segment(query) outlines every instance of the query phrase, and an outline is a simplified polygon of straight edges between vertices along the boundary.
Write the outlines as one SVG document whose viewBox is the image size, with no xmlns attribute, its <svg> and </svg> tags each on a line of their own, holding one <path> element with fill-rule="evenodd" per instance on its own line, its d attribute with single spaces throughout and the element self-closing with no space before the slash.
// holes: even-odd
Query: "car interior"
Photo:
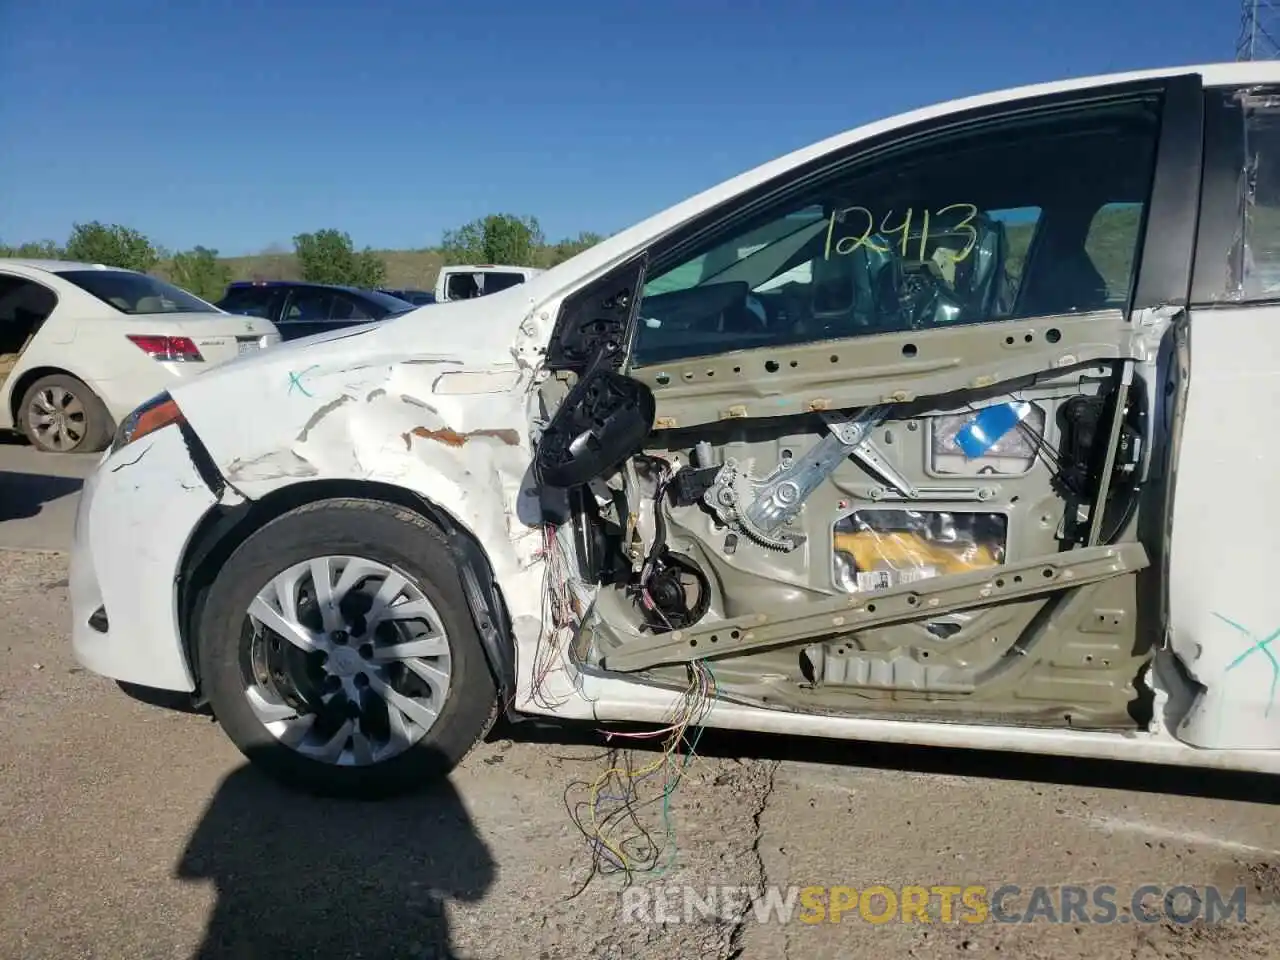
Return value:
<svg viewBox="0 0 1280 960">
<path fill-rule="evenodd" d="M 50 290 L 36 283 L 21 278 L 0 275 L 0 385 L 5 381 L 28 344 L 56 306 L 57 298 Z"/>
<path fill-rule="evenodd" d="M 636 366 L 757 347 L 1029 317 L 1079 313 L 1124 306 L 1109 290 L 1128 288 L 1128 276 L 1106 278 L 1090 248 L 1091 227 L 1106 208 L 1143 203 L 1145 180 L 1123 175 L 1109 159 L 1111 150 L 1144 149 L 1117 138 L 1102 152 L 1092 136 L 1032 141 L 1018 151 L 1024 162 L 1014 177 L 982 147 L 946 151 L 945 164 L 929 156 L 915 163 L 887 165 L 856 178 L 855 188 L 828 187 L 825 196 L 797 203 L 782 219 L 774 212 L 760 225 L 747 222 L 734 240 L 702 257 L 700 264 L 676 267 L 683 287 L 660 274 L 646 287 L 635 348 Z M 1141 226 L 1136 216 L 1123 232 L 1131 239 Z M 1068 182 L 1061 177 L 1064 162 L 1075 172 Z M 874 213 L 863 203 L 874 197 Z M 761 245 L 760 234 L 775 236 Z M 1138 171 L 1141 164 L 1120 164 Z"/>
</svg>

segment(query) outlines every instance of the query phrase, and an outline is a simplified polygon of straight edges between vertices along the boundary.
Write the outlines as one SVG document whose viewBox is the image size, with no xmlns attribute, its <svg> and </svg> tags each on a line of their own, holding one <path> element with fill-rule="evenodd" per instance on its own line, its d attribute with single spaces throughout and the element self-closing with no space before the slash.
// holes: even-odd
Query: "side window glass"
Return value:
<svg viewBox="0 0 1280 960">
<path fill-rule="evenodd" d="M 304 322 L 326 321 L 330 319 L 334 298 L 330 292 L 319 290 L 300 290 L 294 292 L 284 319 L 287 321 Z"/>
<path fill-rule="evenodd" d="M 512 273 L 488 272 L 483 275 L 483 294 L 488 295 L 518 285 L 525 279 L 521 273 Z"/>
<path fill-rule="evenodd" d="M 1041 208 L 1033 206 L 988 211 L 987 216 L 1002 225 L 1007 241 L 1007 254 L 1005 262 L 1005 271 L 1014 290 L 1020 288 L 1023 273 L 1033 240 L 1042 215 Z"/>
<path fill-rule="evenodd" d="M 0 363 L 6 357 L 15 357 L 23 348 L 28 340 L 53 311 L 57 304 L 57 297 L 48 288 L 23 278 L 0 275 Z M 0 383 L 6 371 L 0 368 Z"/>
<path fill-rule="evenodd" d="M 1153 172 L 1159 101 L 1150 97 L 1031 114 L 889 147 L 814 186 L 798 187 L 791 197 L 728 222 L 697 243 L 669 256 L 658 251 L 641 300 L 632 364 L 638 366 L 743 349 L 1096 310 L 1124 305 L 1142 214 Z"/>
<path fill-rule="evenodd" d="M 1253 93 L 1245 90 L 1236 95 L 1241 107 L 1244 160 L 1240 178 L 1237 248 L 1233 252 L 1234 300 L 1267 300 L 1280 298 L 1280 90 Z"/>
<path fill-rule="evenodd" d="M 480 288 L 475 274 L 469 273 L 456 272 L 449 275 L 446 282 L 446 295 L 449 300 L 456 300 L 474 298 L 480 296 Z"/>
<path fill-rule="evenodd" d="M 365 307 L 356 300 L 342 296 L 337 295 L 333 297 L 332 311 L 329 319 L 347 321 L 370 320 L 372 316 Z"/>
<path fill-rule="evenodd" d="M 1108 304 L 1121 306 L 1127 299 L 1131 284 L 1138 238 L 1142 222 L 1143 204 L 1134 202 L 1114 202 L 1103 205 L 1094 216 L 1085 239 L 1085 249 L 1093 265 L 1105 281 Z"/>
<path fill-rule="evenodd" d="M 271 291 L 265 290 L 239 289 L 232 292 L 221 301 L 222 309 L 239 314 L 269 319 Z"/>
</svg>

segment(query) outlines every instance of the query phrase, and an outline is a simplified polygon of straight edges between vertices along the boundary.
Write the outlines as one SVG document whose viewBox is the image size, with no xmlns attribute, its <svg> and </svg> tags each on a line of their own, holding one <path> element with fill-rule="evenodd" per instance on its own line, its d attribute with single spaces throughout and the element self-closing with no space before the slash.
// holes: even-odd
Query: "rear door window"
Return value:
<svg viewBox="0 0 1280 960">
<path fill-rule="evenodd" d="M 16 357 L 28 340 L 53 311 L 57 303 L 56 295 L 46 287 L 25 278 L 0 274 L 0 361 L 6 356 Z"/>
<path fill-rule="evenodd" d="M 1112 202 L 1104 205 L 1095 213 L 1085 239 L 1085 251 L 1104 281 L 1109 305 L 1124 303 L 1131 285 L 1137 242 L 1142 225 L 1143 204 L 1139 202 Z"/>
<path fill-rule="evenodd" d="M 1237 178 L 1236 205 L 1229 258 L 1227 299 L 1239 302 L 1280 300 L 1280 86 L 1217 92 L 1230 116 L 1225 143 L 1214 144 L 1216 150 L 1231 154 L 1231 167 Z"/>
<path fill-rule="evenodd" d="M 232 288 L 217 305 L 229 312 L 271 320 L 274 305 L 283 292 L 280 288 L 261 287 Z"/>
<path fill-rule="evenodd" d="M 333 305 L 330 320 L 358 321 L 375 319 L 368 307 L 354 298 L 338 294 L 333 297 Z"/>
<path fill-rule="evenodd" d="M 328 290 L 300 289 L 293 292 L 283 318 L 284 322 L 305 322 L 328 321 L 334 309 L 335 295 Z"/>
<path fill-rule="evenodd" d="M 482 275 L 483 293 L 488 295 L 524 282 L 524 275 L 517 272 L 487 272 Z"/>
<path fill-rule="evenodd" d="M 479 285 L 476 274 L 468 272 L 456 272 L 448 275 L 446 282 L 446 295 L 449 300 L 456 300 L 473 298 L 480 295 Z"/>
</svg>

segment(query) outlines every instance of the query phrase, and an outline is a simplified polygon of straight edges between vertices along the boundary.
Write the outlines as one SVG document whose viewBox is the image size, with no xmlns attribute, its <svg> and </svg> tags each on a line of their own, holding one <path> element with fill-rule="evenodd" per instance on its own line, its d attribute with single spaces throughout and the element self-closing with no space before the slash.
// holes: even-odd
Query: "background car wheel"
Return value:
<svg viewBox="0 0 1280 960">
<path fill-rule="evenodd" d="M 321 795 L 376 797 L 406 792 L 447 774 L 487 731 L 497 713 L 496 688 L 462 589 L 455 559 L 439 529 L 411 511 L 375 500 L 331 499 L 300 507 L 263 526 L 234 551 L 210 587 L 196 635 L 202 686 L 217 719 L 240 750 L 267 773 L 293 787 Z"/>
<path fill-rule="evenodd" d="M 19 412 L 19 425 L 32 445 L 43 451 L 61 453 L 89 453 L 102 451 L 110 443 L 114 429 L 106 407 L 87 385 L 78 379 L 67 374 L 54 374 L 37 379 L 24 393 Z"/>
</svg>

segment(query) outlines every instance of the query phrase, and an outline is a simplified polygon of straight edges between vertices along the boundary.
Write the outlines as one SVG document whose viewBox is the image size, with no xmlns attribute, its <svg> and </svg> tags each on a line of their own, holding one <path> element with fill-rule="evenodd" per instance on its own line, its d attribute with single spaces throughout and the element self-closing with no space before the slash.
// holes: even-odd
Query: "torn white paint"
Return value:
<svg viewBox="0 0 1280 960">
<path fill-rule="evenodd" d="M 505 392 L 515 389 L 520 382 L 521 374 L 517 368 L 481 371 L 461 370 L 447 370 L 439 375 L 432 384 L 433 392 L 437 395 L 468 395 Z"/>
<path fill-rule="evenodd" d="M 174 396 L 219 467 L 242 495 L 253 500 L 290 483 L 324 479 L 385 482 L 417 493 L 469 531 L 486 551 L 513 615 L 540 615 L 541 581 L 531 570 L 541 541 L 536 516 L 525 510 L 528 523 L 520 520 L 521 489 L 531 464 L 526 392 L 530 374 L 515 369 L 509 351 L 475 343 L 452 355 L 407 356 L 391 361 L 379 359 L 382 328 L 360 339 L 336 338 L 315 344 L 297 359 L 290 349 L 264 353 L 231 390 L 212 378 Z M 485 299 L 431 308 L 474 313 Z M 367 349 L 353 357 L 353 343 L 363 340 Z M 254 413 L 254 409 L 271 409 L 270 418 Z"/>
<path fill-rule="evenodd" d="M 225 471 L 225 478 L 233 485 L 278 477 L 302 478 L 317 475 L 318 471 L 313 464 L 291 451 L 275 451 L 247 461 L 237 459 L 228 464 Z"/>
</svg>

